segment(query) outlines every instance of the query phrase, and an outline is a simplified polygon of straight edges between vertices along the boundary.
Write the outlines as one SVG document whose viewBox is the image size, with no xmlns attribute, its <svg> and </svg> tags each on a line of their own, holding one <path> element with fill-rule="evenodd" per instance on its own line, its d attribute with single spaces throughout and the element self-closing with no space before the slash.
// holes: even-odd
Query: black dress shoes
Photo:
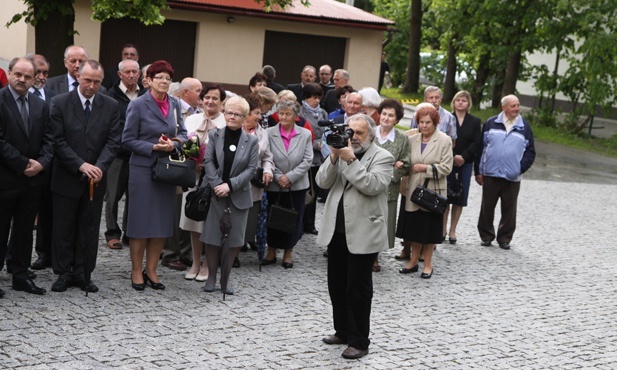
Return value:
<svg viewBox="0 0 617 370">
<path fill-rule="evenodd" d="M 499 244 L 499 248 L 506 250 L 509 250 L 511 248 L 509 243 L 505 242 L 500 242 Z"/>
<path fill-rule="evenodd" d="M 353 347 L 349 347 L 343 351 L 342 356 L 343 357 L 347 359 L 358 359 L 368 354 L 368 349 L 361 350 Z"/>
<path fill-rule="evenodd" d="M 239 260 L 238 257 L 234 257 L 234 260 L 232 266 L 234 268 L 238 268 L 242 265 L 241 264 Z"/>
<path fill-rule="evenodd" d="M 46 293 L 46 290 L 42 288 L 36 286 L 32 279 L 28 278 L 26 279 L 14 279 L 12 285 L 13 290 L 19 291 L 23 291 L 28 293 L 42 295 Z"/>
<path fill-rule="evenodd" d="M 414 273 L 418 271 L 419 269 L 419 267 L 417 263 L 416 265 L 410 268 L 403 268 L 399 269 L 399 273 L 403 274 Z"/>
<path fill-rule="evenodd" d="M 85 281 L 81 281 L 80 284 L 80 288 L 82 291 L 86 291 L 91 293 L 95 293 L 99 291 L 99 288 L 91 281 L 87 284 L 86 285 Z"/>
<path fill-rule="evenodd" d="M 2 298 L 5 294 L 5 293 L 1 288 L 0 290 L 0 298 Z"/>
<path fill-rule="evenodd" d="M 69 287 L 73 285 L 72 278 L 71 276 L 67 275 L 62 275 L 57 279 L 58 280 L 52 284 L 51 290 L 55 292 L 62 292 L 66 291 Z"/>
<path fill-rule="evenodd" d="M 31 268 L 35 270 L 41 270 L 51 266 L 51 262 L 43 259 L 37 259 L 36 261 L 32 263 Z"/>
<path fill-rule="evenodd" d="M 482 241 L 481 243 L 481 247 L 482 246 L 488 247 L 492 245 L 492 242 L 490 241 Z"/>
<path fill-rule="evenodd" d="M 318 235 L 318 230 L 317 230 L 314 228 L 310 229 L 305 229 L 304 232 L 305 233 L 309 234 Z"/>
<path fill-rule="evenodd" d="M 136 283 L 132 280 L 132 276 L 131 278 L 131 282 L 132 288 L 138 291 L 142 291 L 144 290 L 146 285 L 144 281 L 144 283 Z"/>
<path fill-rule="evenodd" d="M 430 273 L 427 274 L 427 273 L 422 272 L 420 276 L 423 279 L 430 279 L 432 276 L 434 269 L 432 269 Z"/>
<path fill-rule="evenodd" d="M 346 344 L 346 341 L 339 338 L 335 335 L 330 335 L 326 337 L 325 337 L 322 339 L 324 343 L 331 345 Z"/>
<path fill-rule="evenodd" d="M 277 262 L 277 259 L 275 258 L 270 260 L 264 259 L 262 260 L 261 265 L 264 266 L 274 264 Z"/>
<path fill-rule="evenodd" d="M 159 282 L 157 283 L 153 282 L 148 276 L 145 270 L 143 272 L 143 276 L 144 282 L 145 284 L 149 284 L 153 289 L 158 290 L 163 290 L 165 289 L 165 285 Z"/>
<path fill-rule="evenodd" d="M 281 266 L 286 269 L 290 269 L 293 268 L 293 262 L 282 262 Z"/>
</svg>

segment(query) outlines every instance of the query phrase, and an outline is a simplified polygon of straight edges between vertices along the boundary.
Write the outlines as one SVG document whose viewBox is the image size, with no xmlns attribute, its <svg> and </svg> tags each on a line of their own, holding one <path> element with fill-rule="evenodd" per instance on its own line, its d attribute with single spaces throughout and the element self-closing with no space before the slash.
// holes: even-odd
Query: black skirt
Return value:
<svg viewBox="0 0 617 370">
<path fill-rule="evenodd" d="M 443 216 L 432 212 L 418 210 L 413 212 L 405 212 L 403 235 L 403 239 L 407 241 L 425 244 L 441 244 L 443 240 Z"/>
</svg>

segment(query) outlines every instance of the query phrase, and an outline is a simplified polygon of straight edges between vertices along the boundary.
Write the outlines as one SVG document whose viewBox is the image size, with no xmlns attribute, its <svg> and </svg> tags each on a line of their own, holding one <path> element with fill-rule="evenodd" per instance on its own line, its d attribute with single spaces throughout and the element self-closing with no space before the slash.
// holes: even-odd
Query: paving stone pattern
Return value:
<svg viewBox="0 0 617 370">
<path fill-rule="evenodd" d="M 36 296 L 10 290 L 10 275 L 0 273 L 0 285 L 7 294 L 0 301 L 0 369 L 400 369 L 617 369 L 617 269 L 616 226 L 617 210 L 609 195 L 617 192 L 617 185 L 523 180 L 518 208 L 518 227 L 510 251 L 480 246 L 476 229 L 481 189 L 473 183 L 469 206 L 463 212 L 456 245 L 439 245 L 434 256 L 435 272 L 431 280 L 420 279 L 418 274 L 400 275 L 397 270 L 404 265 L 393 258 L 400 248 L 380 253 L 382 271 L 375 274 L 370 354 L 359 360 L 345 360 L 340 356 L 345 346 L 327 346 L 320 338 L 333 332 L 326 283 L 326 260 L 322 255 L 325 247 L 316 245 L 314 236 L 306 235 L 295 249 L 294 268 L 286 271 L 278 264 L 258 269 L 256 252 L 241 253 L 242 267 L 231 272 L 236 294 L 223 301 L 221 292 L 203 293 L 201 283 L 184 280 L 184 273 L 159 267 L 160 278 L 167 290 L 135 292 L 130 285 L 129 249 L 108 250 L 101 233 L 98 265 L 93 276 L 101 291 L 87 296 L 75 287 L 65 292 Z M 49 290 L 55 278 L 49 269 L 38 273 L 37 283 Z"/>
</svg>

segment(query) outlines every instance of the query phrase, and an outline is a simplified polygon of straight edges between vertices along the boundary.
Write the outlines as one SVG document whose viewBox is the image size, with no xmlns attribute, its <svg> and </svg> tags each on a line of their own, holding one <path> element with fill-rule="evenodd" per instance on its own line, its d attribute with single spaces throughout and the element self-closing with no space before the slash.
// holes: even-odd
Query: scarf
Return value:
<svg viewBox="0 0 617 370">
<path fill-rule="evenodd" d="M 304 108 L 316 119 L 318 119 L 320 115 L 321 111 L 321 108 L 318 104 L 318 106 L 314 108 L 309 105 L 306 101 L 307 100 L 303 100 L 302 103 Z"/>
</svg>

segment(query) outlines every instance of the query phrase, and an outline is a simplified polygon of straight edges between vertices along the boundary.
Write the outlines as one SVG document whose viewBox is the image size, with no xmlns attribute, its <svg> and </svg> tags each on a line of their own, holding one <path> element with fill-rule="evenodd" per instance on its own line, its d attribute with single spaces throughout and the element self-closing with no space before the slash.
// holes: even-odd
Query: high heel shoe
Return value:
<svg viewBox="0 0 617 370">
<path fill-rule="evenodd" d="M 139 284 L 134 282 L 131 275 L 131 282 L 132 288 L 138 291 L 143 291 L 145 288 L 146 284 L 144 283 L 139 283 Z"/>
<path fill-rule="evenodd" d="M 163 290 L 165 289 L 165 285 L 161 283 L 160 282 L 156 283 L 149 278 L 145 270 L 143 270 L 143 274 L 144 282 L 145 284 L 149 284 L 153 289 L 158 290 Z"/>
<path fill-rule="evenodd" d="M 417 263 L 416 265 L 410 268 L 406 268 L 406 267 L 399 269 L 399 273 L 403 274 L 414 273 L 418 271 L 419 269 L 419 267 Z"/>
<path fill-rule="evenodd" d="M 432 276 L 434 269 L 432 269 L 430 273 L 427 274 L 427 273 L 422 272 L 420 276 L 421 278 L 426 279 L 430 279 Z"/>
</svg>

